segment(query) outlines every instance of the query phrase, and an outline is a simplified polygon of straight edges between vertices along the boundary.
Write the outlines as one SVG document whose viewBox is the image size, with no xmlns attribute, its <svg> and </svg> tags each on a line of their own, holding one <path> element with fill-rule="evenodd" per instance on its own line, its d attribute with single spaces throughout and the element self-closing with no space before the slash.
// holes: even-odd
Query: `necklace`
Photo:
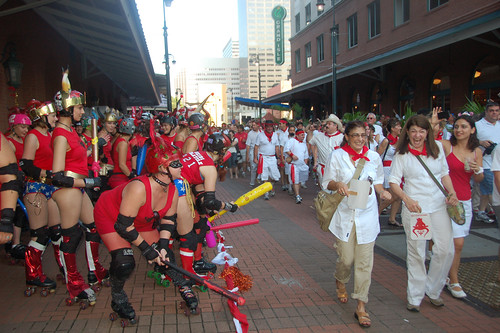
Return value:
<svg viewBox="0 0 500 333">
<path fill-rule="evenodd" d="M 68 129 L 71 133 L 73 131 L 71 127 L 61 122 L 58 122 L 58 124 L 65 126 L 67 129 L 68 127 Z"/>
<path fill-rule="evenodd" d="M 153 180 L 161 186 L 163 191 L 166 192 L 168 191 L 168 187 L 170 185 L 158 179 L 157 177 L 153 176 L 152 175 Z"/>
</svg>

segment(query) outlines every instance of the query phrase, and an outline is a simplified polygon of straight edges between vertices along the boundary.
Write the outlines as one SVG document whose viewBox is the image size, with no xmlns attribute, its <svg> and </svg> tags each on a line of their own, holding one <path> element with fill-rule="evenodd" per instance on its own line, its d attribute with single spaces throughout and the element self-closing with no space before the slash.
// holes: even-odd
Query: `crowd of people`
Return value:
<svg viewBox="0 0 500 333">
<path fill-rule="evenodd" d="M 301 191 L 312 176 L 316 189 L 344 196 L 332 218 L 329 229 L 333 233 L 338 257 L 335 273 L 337 297 L 342 304 L 349 301 L 346 284 L 354 272 L 354 291 L 350 298 L 358 300 L 355 316 L 362 327 L 372 325 L 366 307 L 370 287 L 374 244 L 380 229 L 380 215 L 389 212 L 388 224 L 394 228 L 404 228 L 406 234 L 408 275 L 407 310 L 418 311 L 425 294 L 435 306 L 443 306 L 441 291 L 445 284 L 455 298 L 467 297 L 457 278 L 461 252 L 473 218 L 484 223 L 492 223 L 494 215 L 490 210 L 500 213 L 500 155 L 495 147 L 500 141 L 498 102 L 488 102 L 482 120 L 466 113 L 444 119 L 440 108 L 402 120 L 398 118 L 377 119 L 375 114 L 369 113 L 364 121 L 354 121 L 344 124 L 335 114 L 304 125 L 303 120 L 251 121 L 246 124 L 223 124 L 221 128 L 209 126 L 209 114 L 204 112 L 155 114 L 145 112 L 132 117 L 110 112 L 99 119 L 99 130 L 94 130 L 85 108 L 85 95 L 71 88 L 65 72 L 62 87 L 52 102 L 29 101 L 24 110 L 12 109 L 7 136 L 1 134 L 0 159 L 1 207 L 0 243 L 8 243 L 11 257 L 25 260 L 27 297 L 38 287 L 46 293 L 56 289 L 56 282 L 44 274 L 41 256 L 51 242 L 55 259 L 69 294 L 68 303 L 78 301 L 93 305 L 100 286 L 111 286 L 111 308 L 122 318 L 134 323 L 135 313 L 123 288 L 135 268 L 132 245 L 139 250 L 156 271 L 168 277 L 177 287 L 188 308 L 196 312 L 198 300 L 192 290 L 193 281 L 165 265 L 166 260 L 175 263 L 173 240 L 178 240 L 181 266 L 191 273 L 206 277 L 216 272 L 216 266 L 205 259 L 202 252 L 208 217 L 222 210 L 234 212 L 239 208 L 235 203 L 219 201 L 215 194 L 217 181 L 225 180 L 227 171 L 230 179 L 249 182 L 252 187 L 261 182 L 273 182 L 273 189 L 264 195 L 264 201 L 274 197 L 278 188 L 292 196 L 296 205 L 303 202 Z M 413 237 L 415 214 L 424 214 L 432 235 L 430 243 Z M 84 235 L 88 273 L 86 281 L 76 266 L 76 251 Z M 461 202 L 465 208 L 465 224 L 452 223 L 445 207 Z M 109 270 L 102 266 L 99 259 L 100 243 L 112 254 Z M 21 232 L 24 224 L 28 225 L 31 239 L 26 246 L 21 243 Z M 433 178 L 442 184 L 449 195 L 443 196 Z M 429 270 L 424 263 L 430 253 Z"/>
</svg>

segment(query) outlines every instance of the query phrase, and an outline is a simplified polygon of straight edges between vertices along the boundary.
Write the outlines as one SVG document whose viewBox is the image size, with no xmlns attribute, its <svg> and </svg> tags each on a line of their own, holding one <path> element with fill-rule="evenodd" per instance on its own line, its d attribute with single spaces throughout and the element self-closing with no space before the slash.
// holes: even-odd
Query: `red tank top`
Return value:
<svg viewBox="0 0 500 333">
<path fill-rule="evenodd" d="M 24 147 L 24 138 L 22 138 L 23 143 L 20 143 L 14 139 L 10 137 L 7 137 L 8 140 L 13 143 L 14 146 L 16 150 L 15 153 L 16 158 L 18 162 L 19 162 L 23 155 Z"/>
<path fill-rule="evenodd" d="M 181 171 L 181 177 L 185 179 L 192 185 L 203 184 L 204 180 L 200 172 L 200 167 L 203 166 L 215 166 L 215 165 L 211 157 L 204 151 L 198 152 L 191 152 L 183 155 L 180 162 L 184 165 Z"/>
<path fill-rule="evenodd" d="M 112 146 L 113 148 L 112 142 L 111 144 L 112 138 L 110 141 L 106 143 L 103 147 L 103 153 L 104 155 L 107 159 L 107 164 L 113 165 L 115 164 L 113 159 L 112 152 Z"/>
<path fill-rule="evenodd" d="M 471 191 L 470 182 L 473 172 L 466 172 L 464 168 L 464 163 L 462 162 L 451 152 L 446 158 L 448 165 L 449 169 L 449 173 L 453 186 L 459 200 L 464 201 L 471 199 Z"/>
<path fill-rule="evenodd" d="M 64 136 L 68 143 L 70 150 L 66 152 L 65 168 L 64 171 L 70 171 L 84 176 L 88 176 L 87 157 L 87 150 L 83 142 L 76 132 L 75 130 L 69 131 L 65 129 L 60 127 L 56 127 L 53 132 L 51 144 L 52 150 L 54 147 L 54 141 L 57 136 Z"/>
<path fill-rule="evenodd" d="M 126 165 L 129 170 L 132 170 L 132 157 L 130 145 L 128 145 L 128 143 L 124 138 L 118 137 L 113 144 L 112 149 L 112 158 L 115 163 L 115 167 L 113 171 L 113 174 L 123 174 L 122 170 L 120 169 L 118 164 L 119 162 L 119 158 L 117 149 L 118 145 L 118 143 L 122 142 L 126 142 L 128 149 L 127 147 Z"/>
<path fill-rule="evenodd" d="M 203 145 L 205 140 L 204 139 L 204 135 L 201 136 L 200 139 L 197 139 L 195 136 L 191 135 L 185 140 L 186 142 L 189 138 L 193 138 L 197 141 L 198 147 L 198 151 L 203 151 Z"/>
<path fill-rule="evenodd" d="M 39 146 L 35 153 L 35 157 L 33 162 L 35 166 L 41 169 L 46 170 L 52 170 L 53 158 L 53 152 L 51 144 L 51 135 L 49 131 L 46 136 L 40 132 L 36 129 L 32 129 L 28 134 L 32 134 L 36 136 L 38 141 Z"/>
<path fill-rule="evenodd" d="M 118 216 L 122 198 L 123 189 L 129 183 L 127 183 L 106 192 L 102 193 L 95 206 L 94 211 L 94 217 L 97 228 L 100 234 L 115 232 L 114 225 Z M 144 184 L 146 192 L 146 201 L 144 205 L 140 207 L 139 211 L 134 221 L 134 226 L 138 232 L 143 231 L 151 231 L 154 221 L 154 213 L 152 209 L 151 185 L 148 176 L 140 176 L 131 181 L 140 181 Z M 161 210 L 157 211 L 159 218 L 163 218 L 172 205 L 173 197 L 176 192 L 176 188 L 174 184 L 170 182 L 168 189 L 168 195 L 166 204 Z"/>
<path fill-rule="evenodd" d="M 175 134 L 172 136 L 163 135 L 161 136 L 163 140 L 164 140 L 167 145 L 171 145 L 174 144 L 175 139 L 177 135 L 177 133 L 173 133 Z"/>
</svg>

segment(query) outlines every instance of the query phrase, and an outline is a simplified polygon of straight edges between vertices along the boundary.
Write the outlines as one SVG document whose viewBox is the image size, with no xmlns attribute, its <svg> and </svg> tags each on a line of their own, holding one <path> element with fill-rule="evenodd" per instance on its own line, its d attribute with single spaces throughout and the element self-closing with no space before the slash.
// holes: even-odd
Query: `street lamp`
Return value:
<svg viewBox="0 0 500 333">
<path fill-rule="evenodd" d="M 331 0 L 332 8 L 332 20 L 333 24 L 332 33 L 332 110 L 333 114 L 337 115 L 337 82 L 336 59 L 336 40 L 337 32 L 335 20 L 335 0 Z M 323 0 L 317 0 L 317 10 L 321 13 L 324 9 L 325 4 Z"/>
<path fill-rule="evenodd" d="M 258 90 L 259 110 L 259 122 L 261 122 L 262 116 L 262 104 L 261 99 L 262 101 L 261 92 L 261 78 L 260 65 L 260 61 L 259 54 L 255 54 L 257 55 L 253 55 L 251 59 L 249 61 L 257 66 L 258 74 Z"/>
<path fill-rule="evenodd" d="M 168 36 L 167 31 L 166 20 L 165 7 L 170 7 L 172 1 L 170 0 L 162 0 L 163 2 L 163 7 L 164 25 L 163 29 L 164 31 L 164 35 L 165 55 L 165 59 L 166 81 L 166 91 L 167 107 L 170 111 L 172 107 L 171 93 L 170 80 L 170 67 L 168 47 Z"/>
<path fill-rule="evenodd" d="M 233 97 L 233 88 L 229 88 L 228 87 L 227 92 L 231 93 L 231 124 L 233 120 L 234 122 L 234 114 Z"/>
</svg>

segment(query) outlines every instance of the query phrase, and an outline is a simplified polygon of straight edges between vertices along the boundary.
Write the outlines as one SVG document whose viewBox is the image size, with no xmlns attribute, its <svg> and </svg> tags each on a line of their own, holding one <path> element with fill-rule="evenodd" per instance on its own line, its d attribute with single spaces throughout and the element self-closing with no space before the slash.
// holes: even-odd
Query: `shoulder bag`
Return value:
<svg viewBox="0 0 500 333">
<path fill-rule="evenodd" d="M 337 192 L 330 194 L 323 190 L 321 190 L 318 194 L 313 200 L 315 208 L 318 221 L 322 230 L 325 231 L 329 231 L 329 226 L 331 222 L 333 216 L 338 206 L 344 197 Z M 365 159 L 360 159 L 357 166 L 354 174 L 351 180 L 359 178 L 360 175 L 365 163 Z"/>
<path fill-rule="evenodd" d="M 463 225 L 465 222 L 465 212 L 462 201 L 455 206 L 447 204 L 447 210 L 448 214 L 453 221 L 459 225 Z M 421 158 L 420 156 L 416 156 L 416 157 L 436 184 L 441 191 L 447 199 L 449 196 L 449 194 L 435 177 Z"/>
</svg>

